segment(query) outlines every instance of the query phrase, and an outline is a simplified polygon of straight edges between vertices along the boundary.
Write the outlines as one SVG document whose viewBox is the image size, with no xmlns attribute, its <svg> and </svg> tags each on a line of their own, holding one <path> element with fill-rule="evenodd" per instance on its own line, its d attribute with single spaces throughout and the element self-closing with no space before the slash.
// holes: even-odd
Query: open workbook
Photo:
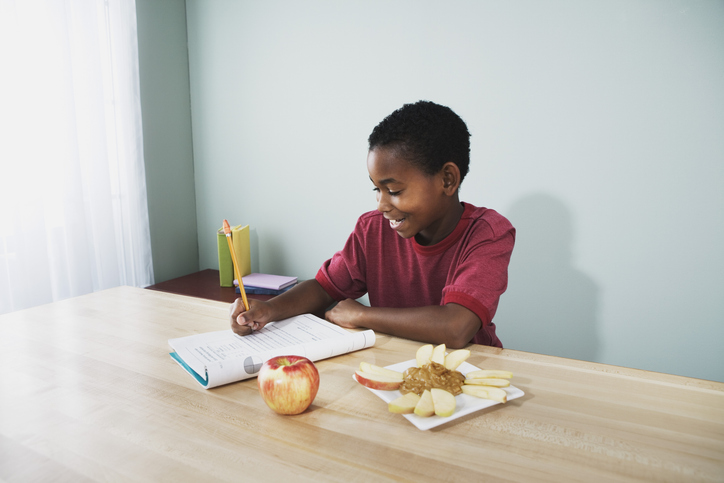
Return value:
<svg viewBox="0 0 724 483">
<path fill-rule="evenodd" d="M 246 336 L 239 336 L 233 333 L 231 329 L 205 333 L 168 340 L 173 352 L 169 354 L 177 362 L 203 386 L 207 389 L 256 376 L 266 360 L 278 355 L 300 355 L 316 361 L 340 355 L 373 346 L 375 342 L 375 333 L 371 330 L 352 332 L 311 314 L 305 314 L 280 321 L 269 323 L 265 327 Z"/>
</svg>

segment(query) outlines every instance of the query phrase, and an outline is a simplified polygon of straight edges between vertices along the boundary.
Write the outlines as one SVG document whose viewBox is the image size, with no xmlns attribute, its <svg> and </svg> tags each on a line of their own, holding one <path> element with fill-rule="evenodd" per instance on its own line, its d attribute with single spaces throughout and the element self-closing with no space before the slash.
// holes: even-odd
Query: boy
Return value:
<svg viewBox="0 0 724 483">
<path fill-rule="evenodd" d="M 495 211 L 459 202 L 458 191 L 469 165 L 469 133 L 465 124 L 451 109 L 425 100 L 399 108 L 376 126 L 369 138 L 368 171 L 376 193 L 377 210 L 362 215 L 342 250 L 324 263 L 315 277 L 266 302 L 250 300 L 250 310 L 245 312 L 239 298 L 231 307 L 231 326 L 236 334 L 245 335 L 271 321 L 306 313 L 322 311 L 336 301 L 336 305 L 325 314 L 326 319 L 346 328 L 362 327 L 408 339 L 460 348 L 471 342 L 501 347 L 492 319 L 500 296 L 507 288 L 507 270 L 515 239 L 515 228 Z M 370 308 L 354 301 L 369 292 Z"/>
</svg>

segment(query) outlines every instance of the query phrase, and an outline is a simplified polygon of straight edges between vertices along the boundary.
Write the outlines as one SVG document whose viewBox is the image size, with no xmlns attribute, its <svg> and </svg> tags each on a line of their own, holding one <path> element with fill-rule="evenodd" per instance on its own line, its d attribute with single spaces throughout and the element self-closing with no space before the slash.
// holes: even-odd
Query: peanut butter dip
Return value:
<svg viewBox="0 0 724 483">
<path fill-rule="evenodd" d="M 452 371 L 447 369 L 441 364 L 435 362 L 431 362 L 421 367 L 409 367 L 403 374 L 403 382 L 399 389 L 402 395 L 411 392 L 421 395 L 425 389 L 438 388 L 446 390 L 455 396 L 462 393 L 462 388 L 465 378 L 459 371 Z"/>
</svg>

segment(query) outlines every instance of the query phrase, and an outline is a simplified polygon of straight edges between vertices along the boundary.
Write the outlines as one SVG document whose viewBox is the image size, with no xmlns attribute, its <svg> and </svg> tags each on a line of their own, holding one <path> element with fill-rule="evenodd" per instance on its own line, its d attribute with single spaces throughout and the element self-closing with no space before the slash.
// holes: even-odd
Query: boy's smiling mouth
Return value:
<svg viewBox="0 0 724 483">
<path fill-rule="evenodd" d="M 391 228 L 395 229 L 397 228 L 404 222 L 405 218 L 402 218 L 398 219 L 390 219 L 389 221 Z"/>
</svg>

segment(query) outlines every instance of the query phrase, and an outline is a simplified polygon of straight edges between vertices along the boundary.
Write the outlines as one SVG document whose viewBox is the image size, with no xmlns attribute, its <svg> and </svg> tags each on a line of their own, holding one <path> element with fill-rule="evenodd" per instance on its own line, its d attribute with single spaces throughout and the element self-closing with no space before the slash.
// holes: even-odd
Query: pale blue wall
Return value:
<svg viewBox="0 0 724 483">
<path fill-rule="evenodd" d="M 197 230 L 192 143 L 185 0 L 136 0 L 139 55 L 139 75 L 140 79 L 145 162 L 154 273 L 156 283 L 199 271 L 199 252 Z"/>
<path fill-rule="evenodd" d="M 367 135 L 380 119 L 405 102 L 428 99 L 451 106 L 466 120 L 472 133 L 472 169 L 461 190 L 465 201 L 498 209 L 518 227 L 518 242 L 511 266 L 511 280 L 496 319 L 505 347 L 724 381 L 724 217 L 724 28 L 724 3 L 695 1 L 477 1 L 187 1 L 187 12 L 200 268 L 216 268 L 215 232 L 223 218 L 252 226 L 255 269 L 310 278 L 325 259 L 342 246 L 358 215 L 375 207 L 365 165 Z"/>
</svg>

